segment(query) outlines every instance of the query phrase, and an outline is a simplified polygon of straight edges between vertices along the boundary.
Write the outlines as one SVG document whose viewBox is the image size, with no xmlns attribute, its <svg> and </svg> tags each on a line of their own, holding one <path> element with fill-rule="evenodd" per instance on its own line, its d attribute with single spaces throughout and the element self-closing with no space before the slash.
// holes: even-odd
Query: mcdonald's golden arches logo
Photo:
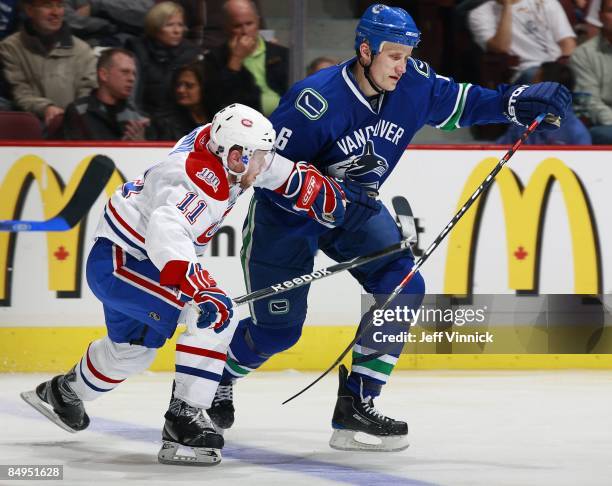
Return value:
<svg viewBox="0 0 612 486">
<path fill-rule="evenodd" d="M 32 184 L 35 180 L 42 202 L 44 220 L 56 215 L 73 194 L 93 156 L 86 157 L 77 165 L 67 184 L 62 181 L 58 173 L 40 157 L 35 155 L 25 155 L 18 159 L 7 172 L 0 186 L 0 219 L 19 219 L 22 211 L 24 202 Z M 67 232 L 46 232 L 49 289 L 58 292 L 58 297 L 78 296 L 80 292 L 80 282 L 82 255 L 83 224 L 80 223 Z M 0 305 L 6 306 L 10 305 L 10 285 L 13 267 L 18 271 L 19 262 L 13 262 L 14 250 L 17 234 L 0 232 Z M 117 186 L 126 181 L 116 169 L 105 188 L 106 195 L 110 196 Z"/>
<path fill-rule="evenodd" d="M 507 259 L 509 280 L 508 287 L 517 291 L 537 292 L 538 249 L 543 223 L 543 209 L 548 198 L 551 184 L 557 182 L 561 189 L 570 227 L 574 262 L 573 269 L 574 293 L 579 294 L 597 294 L 600 290 L 600 258 L 594 223 L 585 191 L 576 174 L 558 158 L 547 158 L 536 167 L 528 183 L 522 188 L 521 179 L 506 165 L 497 176 L 495 181 L 500 190 L 506 227 Z M 480 227 L 479 215 L 486 199 L 479 198 L 450 233 L 445 273 L 444 292 L 453 295 L 469 295 L 471 291 L 471 275 L 475 253 L 475 236 Z M 458 204 L 459 209 L 499 160 L 493 158 L 487 158 L 478 164 L 466 182 Z"/>
</svg>

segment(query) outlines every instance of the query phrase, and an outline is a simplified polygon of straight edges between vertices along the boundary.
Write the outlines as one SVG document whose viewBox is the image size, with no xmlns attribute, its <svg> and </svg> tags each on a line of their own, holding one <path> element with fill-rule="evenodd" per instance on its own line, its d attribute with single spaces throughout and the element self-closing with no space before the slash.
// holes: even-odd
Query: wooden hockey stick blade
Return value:
<svg viewBox="0 0 612 486">
<path fill-rule="evenodd" d="M 104 189 L 115 169 L 115 164 L 111 159 L 103 155 L 97 155 L 92 158 L 71 198 L 61 211 L 54 217 L 44 221 L 12 220 L 0 220 L 0 231 L 10 232 L 31 231 L 67 231 L 74 227 L 88 212 L 100 194 Z"/>
</svg>

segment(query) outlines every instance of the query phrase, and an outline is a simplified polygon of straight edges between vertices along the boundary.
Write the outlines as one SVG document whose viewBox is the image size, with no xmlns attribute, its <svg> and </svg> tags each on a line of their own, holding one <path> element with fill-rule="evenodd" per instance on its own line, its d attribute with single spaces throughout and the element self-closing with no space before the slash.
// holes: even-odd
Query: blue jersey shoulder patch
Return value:
<svg viewBox="0 0 612 486">
<path fill-rule="evenodd" d="M 299 94 L 295 102 L 295 107 L 310 120 L 317 120 L 328 110 L 328 101 L 318 92 L 311 88 L 304 88 Z"/>
<path fill-rule="evenodd" d="M 416 71 L 423 76 L 427 78 L 431 77 L 430 76 L 430 69 L 429 64 L 425 62 L 411 57 L 409 60 L 413 66 Z"/>
</svg>

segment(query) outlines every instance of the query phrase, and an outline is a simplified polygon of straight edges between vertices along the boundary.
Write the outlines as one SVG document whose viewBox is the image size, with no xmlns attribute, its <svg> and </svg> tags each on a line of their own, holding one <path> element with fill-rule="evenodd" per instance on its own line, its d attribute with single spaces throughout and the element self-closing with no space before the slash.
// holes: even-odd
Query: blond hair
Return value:
<svg viewBox="0 0 612 486">
<path fill-rule="evenodd" d="M 153 38 L 157 35 L 169 18 L 177 14 L 181 14 L 184 22 L 185 16 L 183 7 L 176 3 L 169 1 L 164 1 L 153 6 L 146 14 L 144 22 L 144 28 L 146 36 Z"/>
</svg>

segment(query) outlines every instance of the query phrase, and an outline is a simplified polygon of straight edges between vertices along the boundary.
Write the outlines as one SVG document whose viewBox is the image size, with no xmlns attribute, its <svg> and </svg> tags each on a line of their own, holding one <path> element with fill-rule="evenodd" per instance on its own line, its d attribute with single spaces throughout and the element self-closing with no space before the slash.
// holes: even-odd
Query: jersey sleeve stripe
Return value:
<svg viewBox="0 0 612 486">
<path fill-rule="evenodd" d="M 459 122 L 465 108 L 467 98 L 467 94 L 472 84 L 464 83 L 459 83 L 459 89 L 453 110 L 449 116 L 442 122 L 435 127 L 439 129 L 449 131 L 460 127 Z"/>
<path fill-rule="evenodd" d="M 141 235 L 128 224 L 119 214 L 113 205 L 111 200 L 109 200 L 107 206 L 110 211 L 115 218 L 121 225 L 125 230 L 129 232 L 132 236 L 142 243 L 145 243 L 145 238 Z"/>
</svg>

